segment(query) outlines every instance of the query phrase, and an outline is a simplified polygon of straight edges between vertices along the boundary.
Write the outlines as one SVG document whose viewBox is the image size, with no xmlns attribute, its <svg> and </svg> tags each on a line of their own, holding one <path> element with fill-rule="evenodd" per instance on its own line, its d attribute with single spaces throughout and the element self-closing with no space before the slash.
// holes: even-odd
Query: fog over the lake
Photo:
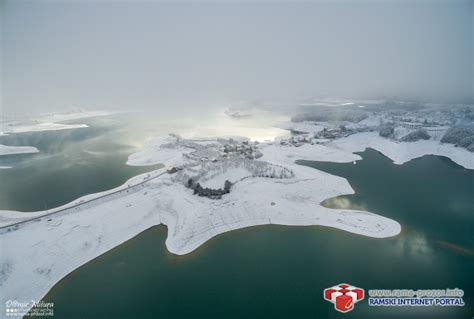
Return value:
<svg viewBox="0 0 474 319">
<path fill-rule="evenodd" d="M 473 79 L 473 1 L 391 1 L 277 2 L 264 1 L 184 2 L 37 1 L 6 1 L 0 5 L 2 24 L 2 95 L 1 114 L 11 115 L 68 110 L 72 107 L 136 109 L 176 115 L 197 112 L 231 101 L 294 101 L 319 96 L 370 98 L 390 97 L 450 102 L 469 102 L 474 98 Z"/>
</svg>

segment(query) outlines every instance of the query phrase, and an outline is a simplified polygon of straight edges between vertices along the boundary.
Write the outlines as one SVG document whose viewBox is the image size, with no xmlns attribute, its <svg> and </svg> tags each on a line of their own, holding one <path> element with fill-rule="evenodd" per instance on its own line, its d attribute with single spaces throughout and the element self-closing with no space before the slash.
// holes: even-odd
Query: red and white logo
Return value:
<svg viewBox="0 0 474 319">
<path fill-rule="evenodd" d="M 346 284 L 339 284 L 339 285 L 328 288 L 324 290 L 324 299 L 333 303 L 336 310 L 344 313 L 350 311 L 354 309 L 354 304 L 363 299 L 364 297 L 364 289 L 356 287 Z"/>
</svg>

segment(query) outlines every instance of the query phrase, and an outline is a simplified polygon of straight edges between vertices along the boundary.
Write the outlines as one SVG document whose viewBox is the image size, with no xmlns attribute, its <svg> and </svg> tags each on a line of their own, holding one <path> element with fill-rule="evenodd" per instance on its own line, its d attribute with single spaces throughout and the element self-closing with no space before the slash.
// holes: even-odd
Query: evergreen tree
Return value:
<svg viewBox="0 0 474 319">
<path fill-rule="evenodd" d="M 187 183 L 187 187 L 189 188 L 193 188 L 193 184 L 194 184 L 192 177 L 191 179 L 190 177 Z"/>
<path fill-rule="evenodd" d="M 230 191 L 230 187 L 231 189 L 232 183 L 228 180 L 226 180 L 224 185 L 224 189 L 225 193 L 229 193 Z"/>
</svg>

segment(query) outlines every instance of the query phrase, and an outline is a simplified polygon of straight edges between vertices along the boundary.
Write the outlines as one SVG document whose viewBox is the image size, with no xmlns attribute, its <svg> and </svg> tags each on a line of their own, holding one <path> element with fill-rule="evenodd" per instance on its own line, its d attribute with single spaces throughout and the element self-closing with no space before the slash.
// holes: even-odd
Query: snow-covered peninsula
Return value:
<svg viewBox="0 0 474 319">
<path fill-rule="evenodd" d="M 380 238 L 397 235 L 402 228 L 396 221 L 364 211 L 337 209 L 330 209 L 319 205 L 324 199 L 354 192 L 345 179 L 327 174 L 314 169 L 293 164 L 296 159 L 313 158 L 317 153 L 319 159 L 339 161 L 352 161 L 359 158 L 355 155 L 320 145 L 297 149 L 272 143 L 259 144 L 245 140 L 184 140 L 173 135 L 151 140 L 144 150 L 130 156 L 128 164 L 145 165 L 164 162 L 168 168 L 134 177 L 121 187 L 104 193 L 89 195 L 74 202 L 54 210 L 25 214 L 8 211 L 0 211 L 2 245 L 1 280 L 2 291 L 8 292 L 8 299 L 27 300 L 38 300 L 60 279 L 81 265 L 154 225 L 165 224 L 168 228 L 167 248 L 174 254 L 185 254 L 194 250 L 211 238 L 224 232 L 245 227 L 267 224 L 298 225 L 318 225 L 332 227 L 362 235 Z M 227 192 L 223 192 L 227 180 L 230 186 Z"/>
</svg>

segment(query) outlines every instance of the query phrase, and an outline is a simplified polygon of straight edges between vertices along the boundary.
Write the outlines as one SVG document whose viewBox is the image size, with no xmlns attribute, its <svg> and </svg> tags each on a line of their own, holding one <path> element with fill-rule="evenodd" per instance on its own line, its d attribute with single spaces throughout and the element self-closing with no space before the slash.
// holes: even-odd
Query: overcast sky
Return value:
<svg viewBox="0 0 474 319">
<path fill-rule="evenodd" d="M 473 98 L 473 1 L 414 1 L 254 2 L 250 1 L 177 3 L 163 2 L 55 1 L 3 1 L 2 12 L 2 112 L 6 115 L 43 111 L 65 110 L 73 106 L 81 107 L 136 108 L 162 112 L 173 110 L 178 112 L 232 100 L 274 99 L 278 98 L 293 99 L 311 96 L 372 97 L 392 96 L 438 100 L 466 101 Z"/>
</svg>

